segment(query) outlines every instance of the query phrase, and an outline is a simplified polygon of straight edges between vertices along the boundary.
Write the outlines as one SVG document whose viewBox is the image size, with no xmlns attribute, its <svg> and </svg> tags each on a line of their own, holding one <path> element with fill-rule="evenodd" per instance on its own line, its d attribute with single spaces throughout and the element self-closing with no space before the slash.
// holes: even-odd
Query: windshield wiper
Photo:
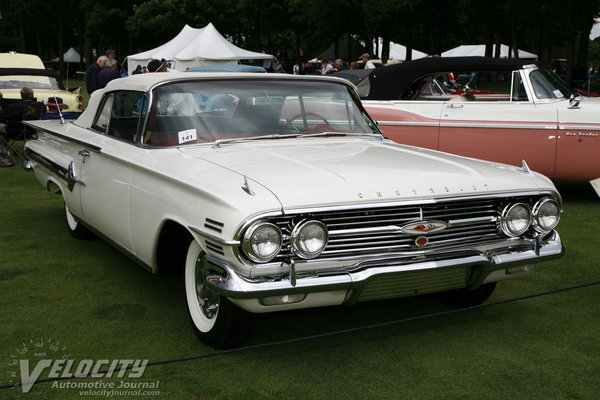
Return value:
<svg viewBox="0 0 600 400">
<path fill-rule="evenodd" d="M 328 136 L 362 136 L 375 137 L 379 140 L 384 139 L 381 135 L 373 133 L 340 132 L 331 131 L 329 132 L 322 132 L 307 134 L 300 133 L 284 134 L 275 134 L 241 138 L 221 139 L 215 140 L 213 143 L 213 147 L 219 147 L 223 144 L 231 143 L 236 142 L 249 141 L 270 139 L 293 138 L 311 137 Z"/>
<path fill-rule="evenodd" d="M 290 138 L 294 138 L 303 135 L 300 133 L 296 133 L 292 134 L 277 134 L 265 135 L 250 137 L 246 137 L 226 139 L 218 139 L 213 142 L 213 147 L 220 147 L 221 144 L 233 143 L 234 142 L 247 141 L 260 140 L 269 139 Z"/>
<path fill-rule="evenodd" d="M 303 137 L 308 137 L 331 136 L 362 136 L 375 137 L 379 139 L 383 139 L 382 135 L 374 133 L 368 133 L 348 132 L 326 131 L 328 132 L 323 132 L 308 134 L 300 135 Z"/>
</svg>

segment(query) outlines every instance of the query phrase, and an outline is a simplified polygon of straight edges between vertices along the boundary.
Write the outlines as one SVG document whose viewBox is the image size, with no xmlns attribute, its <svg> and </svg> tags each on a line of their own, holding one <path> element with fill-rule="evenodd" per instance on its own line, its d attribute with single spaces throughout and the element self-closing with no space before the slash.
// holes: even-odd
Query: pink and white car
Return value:
<svg viewBox="0 0 600 400">
<path fill-rule="evenodd" d="M 600 177 L 600 100 L 593 98 L 580 98 L 556 75 L 548 69 L 540 67 L 530 60 L 500 59 L 477 57 L 454 57 L 450 58 L 429 58 L 378 68 L 357 84 L 365 108 L 378 123 L 385 136 L 399 143 L 419 146 L 451 153 L 515 165 L 521 165 L 524 159 L 531 169 L 541 173 L 556 181 L 586 181 Z M 448 72 L 453 72 L 455 76 L 469 76 L 471 80 L 460 86 L 463 90 L 457 90 L 445 82 Z"/>
</svg>

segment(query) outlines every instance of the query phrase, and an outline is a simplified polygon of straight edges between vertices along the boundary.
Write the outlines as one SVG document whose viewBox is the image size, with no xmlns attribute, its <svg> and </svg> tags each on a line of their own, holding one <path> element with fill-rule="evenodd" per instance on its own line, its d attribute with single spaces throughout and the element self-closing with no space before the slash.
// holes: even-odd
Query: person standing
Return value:
<svg viewBox="0 0 600 400">
<path fill-rule="evenodd" d="M 375 69 L 375 67 L 374 63 L 370 60 L 370 56 L 369 53 L 363 53 L 360 58 L 362 61 L 364 65 L 364 69 Z"/>
<path fill-rule="evenodd" d="M 98 75 L 101 69 L 105 67 L 108 60 L 107 56 L 100 56 L 95 63 L 89 66 L 86 72 L 86 86 L 87 90 L 90 95 L 98 88 Z"/>
<path fill-rule="evenodd" d="M 117 60 L 110 58 L 106 61 L 106 66 L 100 70 L 98 74 L 97 81 L 97 90 L 106 87 L 107 83 L 114 79 L 119 78 L 120 76 L 117 70 L 118 66 Z"/>
<path fill-rule="evenodd" d="M 275 73 L 283 73 L 283 67 L 281 63 L 277 60 L 275 63 L 274 70 Z"/>
</svg>

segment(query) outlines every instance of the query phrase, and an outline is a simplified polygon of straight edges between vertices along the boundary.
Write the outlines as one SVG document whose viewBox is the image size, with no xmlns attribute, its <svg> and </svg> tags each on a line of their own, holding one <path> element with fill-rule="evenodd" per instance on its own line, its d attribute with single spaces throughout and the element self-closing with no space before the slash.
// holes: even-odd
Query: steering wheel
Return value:
<svg viewBox="0 0 600 400">
<path fill-rule="evenodd" d="M 298 118 L 302 117 L 306 117 L 307 120 L 309 116 L 313 117 L 316 117 L 317 120 L 322 121 L 327 125 L 329 125 L 329 124 L 326 118 L 316 113 L 312 112 L 308 112 L 304 113 L 300 113 L 295 115 L 287 120 L 285 124 L 282 128 L 281 131 L 285 131 L 288 127 L 293 127 L 297 133 L 298 132 L 301 131 L 295 126 L 294 121 Z M 302 124 L 304 124 L 304 118 L 302 118 Z"/>
</svg>

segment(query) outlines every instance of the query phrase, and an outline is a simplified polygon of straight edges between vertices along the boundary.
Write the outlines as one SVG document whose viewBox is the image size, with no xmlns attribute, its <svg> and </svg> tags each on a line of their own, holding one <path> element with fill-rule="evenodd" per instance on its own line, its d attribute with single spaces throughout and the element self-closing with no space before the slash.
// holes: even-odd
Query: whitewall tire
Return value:
<svg viewBox="0 0 600 400">
<path fill-rule="evenodd" d="M 185 287 L 188 310 L 196 333 L 201 340 L 215 348 L 230 348 L 238 346 L 244 342 L 249 335 L 252 325 L 252 318 L 250 314 L 240 309 L 224 297 L 209 288 L 205 282 L 206 271 L 204 267 L 204 254 L 198 242 L 192 240 L 187 251 L 185 265 Z"/>
<path fill-rule="evenodd" d="M 93 236 L 92 232 L 88 230 L 85 226 L 82 225 L 79 221 L 69 210 L 65 202 L 65 213 L 67 225 L 71 235 L 79 239 L 87 239 Z"/>
</svg>

